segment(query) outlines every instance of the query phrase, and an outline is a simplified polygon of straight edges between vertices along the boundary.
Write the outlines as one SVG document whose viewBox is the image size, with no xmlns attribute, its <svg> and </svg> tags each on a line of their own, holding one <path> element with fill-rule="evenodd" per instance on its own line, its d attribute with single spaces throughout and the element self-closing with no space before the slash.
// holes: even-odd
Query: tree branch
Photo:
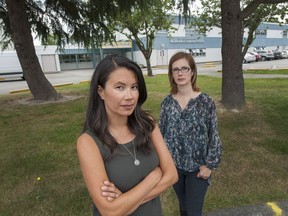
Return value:
<svg viewBox="0 0 288 216">
<path fill-rule="evenodd" d="M 249 4 L 242 10 L 241 15 L 242 20 L 247 17 L 251 15 L 257 7 L 261 4 L 275 4 L 288 2 L 288 0 L 255 0 L 253 1 Z"/>
</svg>

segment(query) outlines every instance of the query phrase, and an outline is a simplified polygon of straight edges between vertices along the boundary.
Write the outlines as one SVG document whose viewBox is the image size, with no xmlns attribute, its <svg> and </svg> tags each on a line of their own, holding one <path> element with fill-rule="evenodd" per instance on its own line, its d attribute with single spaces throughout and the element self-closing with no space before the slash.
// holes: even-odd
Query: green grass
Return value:
<svg viewBox="0 0 288 216">
<path fill-rule="evenodd" d="M 0 164 L 0 195 L 0 216 L 25 215 L 91 215 L 91 202 L 81 175 L 75 147 L 75 142 L 82 129 L 89 86 L 85 84 L 57 88 L 62 94 L 83 95 L 80 99 L 63 103 L 30 105 L 17 103 L 19 99 L 29 98 L 30 94 L 19 94 L 0 97 L 1 110 L 0 117 Z M 219 101 L 221 97 L 221 78 L 199 76 L 198 85 L 202 91 L 212 96 L 215 100 L 218 112 L 220 134 L 223 144 L 223 158 L 220 166 L 213 174 L 213 182 L 208 191 L 204 208 L 204 212 L 213 211 L 223 208 L 256 204 L 271 201 L 288 200 L 288 181 L 287 177 L 288 157 L 288 120 L 288 93 L 288 79 L 245 79 L 246 107 L 239 113 L 223 112 Z M 154 117 L 158 119 L 160 104 L 164 96 L 168 94 L 169 88 L 168 80 L 166 75 L 159 75 L 152 77 L 146 77 L 148 92 L 148 99 L 144 107 L 152 113 Z M 178 215 L 178 209 L 177 200 L 173 190 L 169 188 L 161 197 L 165 216 L 173 216 Z"/>
<path fill-rule="evenodd" d="M 251 69 L 247 70 L 244 70 L 243 73 L 246 74 L 285 74 L 283 75 L 288 74 L 288 69 L 275 69 L 271 70 L 259 69 Z"/>
<path fill-rule="evenodd" d="M 288 75 L 288 69 L 273 69 L 269 70 L 265 69 L 249 69 L 247 70 L 243 70 L 243 74 L 272 74 L 270 75 L 277 74 Z M 216 72 L 221 73 L 222 73 L 222 70 L 219 70 Z"/>
</svg>

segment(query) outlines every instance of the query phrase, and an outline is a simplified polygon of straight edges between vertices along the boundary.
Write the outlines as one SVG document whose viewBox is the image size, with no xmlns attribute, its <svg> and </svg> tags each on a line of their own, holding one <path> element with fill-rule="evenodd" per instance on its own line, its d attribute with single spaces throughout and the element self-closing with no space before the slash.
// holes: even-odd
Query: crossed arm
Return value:
<svg viewBox="0 0 288 216">
<path fill-rule="evenodd" d="M 151 135 L 152 142 L 153 142 L 160 161 L 160 166 L 151 171 L 140 183 L 130 190 L 124 193 L 122 193 L 110 183 L 105 169 L 103 160 L 99 150 L 93 139 L 87 134 L 82 134 L 77 141 L 77 148 L 82 174 L 90 195 L 101 215 L 126 215 L 131 213 L 137 209 L 142 204 L 154 198 L 177 181 L 178 177 L 177 172 L 170 154 L 162 137 L 159 129 L 157 125 Z M 104 185 L 104 182 L 108 183 L 108 187 Z M 105 192 L 107 196 L 105 198 Z"/>
</svg>

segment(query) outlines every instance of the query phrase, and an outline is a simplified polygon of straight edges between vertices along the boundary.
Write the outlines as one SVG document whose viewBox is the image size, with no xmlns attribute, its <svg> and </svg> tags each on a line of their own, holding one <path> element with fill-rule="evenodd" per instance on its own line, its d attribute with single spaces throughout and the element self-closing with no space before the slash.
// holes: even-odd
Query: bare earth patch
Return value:
<svg viewBox="0 0 288 216">
<path fill-rule="evenodd" d="M 48 101 L 42 100 L 36 100 L 30 97 L 20 97 L 10 98 L 1 102 L 2 104 L 3 102 L 10 105 L 15 105 L 19 104 L 26 105 L 35 105 L 48 104 L 52 104 L 63 103 L 65 102 L 78 100 L 85 97 L 85 95 L 67 94 L 65 94 L 61 93 L 62 97 L 61 99 Z"/>
</svg>

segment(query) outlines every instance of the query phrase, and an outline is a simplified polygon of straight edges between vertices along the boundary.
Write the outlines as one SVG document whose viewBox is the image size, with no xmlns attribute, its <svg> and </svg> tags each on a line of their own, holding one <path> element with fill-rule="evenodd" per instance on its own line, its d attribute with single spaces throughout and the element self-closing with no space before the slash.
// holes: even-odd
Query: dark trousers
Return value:
<svg viewBox="0 0 288 216">
<path fill-rule="evenodd" d="M 178 182 L 173 186 L 174 189 L 178 198 L 179 204 L 179 209 L 181 213 L 181 216 L 183 215 L 192 216 L 202 216 L 202 210 L 206 192 L 207 192 L 208 186 L 208 180 L 203 179 L 201 178 L 197 178 L 197 174 L 199 170 L 192 172 L 188 172 L 181 170 L 177 169 L 179 178 Z"/>
</svg>

